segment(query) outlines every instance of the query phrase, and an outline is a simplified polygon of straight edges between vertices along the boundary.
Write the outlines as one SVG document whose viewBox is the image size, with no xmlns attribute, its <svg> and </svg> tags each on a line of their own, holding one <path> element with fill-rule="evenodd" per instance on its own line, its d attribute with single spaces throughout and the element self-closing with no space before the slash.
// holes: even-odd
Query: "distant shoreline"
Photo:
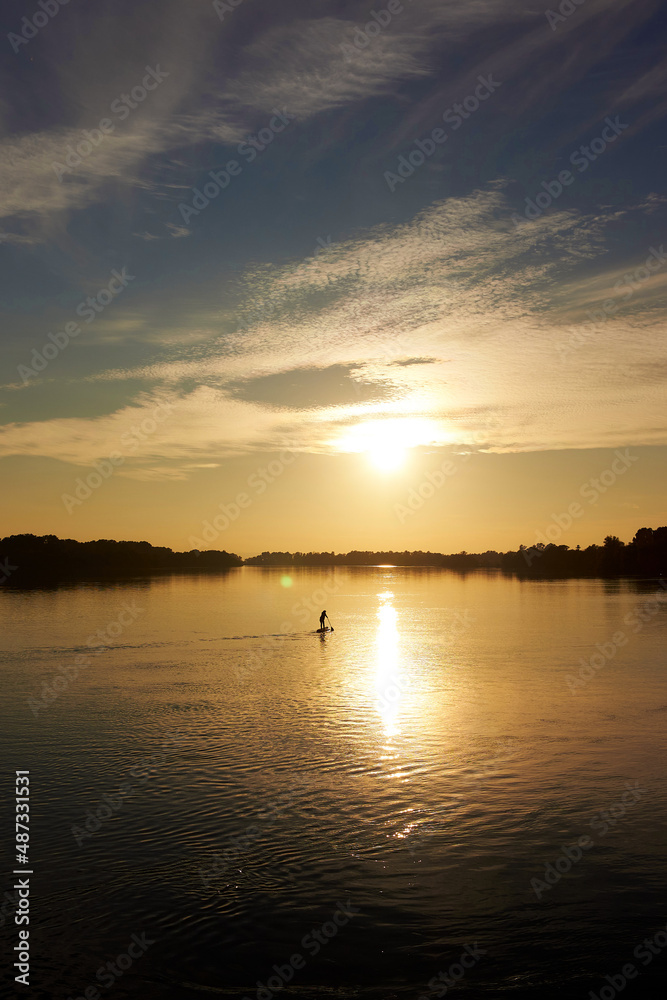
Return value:
<svg viewBox="0 0 667 1000">
<path fill-rule="evenodd" d="M 606 536 L 603 544 L 574 549 L 557 544 L 522 546 L 516 551 L 447 554 L 421 551 L 352 551 L 345 553 L 322 552 L 316 553 L 265 552 L 245 559 L 224 550 L 194 550 L 179 552 L 145 542 L 103 540 L 80 542 L 55 536 L 13 535 L 0 540 L 0 583 L 19 586 L 44 583 L 105 581 L 188 573 L 219 573 L 244 566 L 267 569 L 329 568 L 338 566 L 446 569 L 455 571 L 494 570 L 521 578 L 558 579 L 569 578 L 658 577 L 667 573 L 667 526 L 654 529 L 641 527 L 627 546 L 617 536 Z"/>
</svg>

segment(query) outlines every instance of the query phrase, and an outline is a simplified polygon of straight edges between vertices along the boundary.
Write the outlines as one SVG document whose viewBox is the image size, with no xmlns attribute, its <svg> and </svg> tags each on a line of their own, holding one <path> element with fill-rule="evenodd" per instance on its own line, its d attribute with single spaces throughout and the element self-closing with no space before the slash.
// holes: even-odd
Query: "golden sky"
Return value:
<svg viewBox="0 0 667 1000">
<path fill-rule="evenodd" d="M 6 77 L 14 103 L 0 135 L 2 298 L 0 466 L 3 474 L 3 534 L 30 532 L 79 538 L 139 538 L 183 550 L 218 518 L 211 545 L 248 555 L 263 549 L 506 549 L 529 543 L 572 504 L 583 504 L 561 541 L 575 546 L 665 523 L 665 298 L 667 258 L 664 252 L 664 59 L 650 32 L 656 5 L 590 2 L 554 28 L 540 11 L 519 11 L 508 0 L 405 6 L 380 29 L 366 32 L 366 12 L 346 16 L 329 0 L 314 10 L 292 1 L 277 8 L 259 0 L 219 19 L 213 7 L 186 11 L 176 2 L 130 9 L 121 29 L 86 4 L 66 10 L 20 50 Z M 628 40 L 642 30 L 646 41 L 630 54 Z"/>
</svg>

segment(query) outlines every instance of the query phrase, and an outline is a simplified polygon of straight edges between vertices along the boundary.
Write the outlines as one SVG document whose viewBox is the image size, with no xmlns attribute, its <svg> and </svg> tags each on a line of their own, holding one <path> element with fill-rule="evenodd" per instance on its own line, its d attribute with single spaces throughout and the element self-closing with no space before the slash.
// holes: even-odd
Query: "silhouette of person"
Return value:
<svg viewBox="0 0 667 1000">
<path fill-rule="evenodd" d="M 320 618 L 320 628 L 323 629 L 325 628 L 326 611 L 325 610 L 321 613 Z"/>
</svg>

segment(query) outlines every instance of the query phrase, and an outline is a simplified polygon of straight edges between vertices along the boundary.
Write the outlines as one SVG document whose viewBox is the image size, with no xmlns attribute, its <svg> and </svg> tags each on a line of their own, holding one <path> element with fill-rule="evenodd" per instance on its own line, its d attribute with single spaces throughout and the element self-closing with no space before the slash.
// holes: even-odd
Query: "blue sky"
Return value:
<svg viewBox="0 0 667 1000">
<path fill-rule="evenodd" d="M 359 452 L 406 449 L 424 472 L 430 457 L 470 449 L 488 455 L 524 455 L 535 476 L 545 457 L 562 451 L 589 453 L 593 472 L 604 449 L 639 447 L 652 471 L 663 469 L 665 453 L 665 111 L 665 15 L 658 2 L 589 0 L 544 9 L 495 0 L 379 4 L 245 0 L 236 5 L 114 2 L 110 7 L 76 0 L 40 17 L 40 6 L 3 5 L 2 103 L 0 460 L 20 502 L 8 508 L 7 529 L 94 537 L 124 530 L 182 548 L 184 502 L 191 525 L 221 496 L 234 495 L 238 474 L 289 447 L 306 461 L 299 489 L 311 502 L 311 513 L 288 526 L 290 540 L 312 548 L 323 459 L 333 472 Z M 63 486 L 120 448 L 123 458 L 108 486 L 73 516 L 62 505 Z M 648 477 L 639 501 L 619 486 L 618 501 L 648 521 L 663 516 L 662 481 Z M 123 522 L 117 506 L 139 510 L 138 489 L 170 510 L 152 536 L 149 515 Z M 126 452 L 118 441 L 165 402 L 171 415 Z M 239 544 L 275 547 L 259 520 Z M 530 532 L 544 517 L 543 499 L 523 515 Z M 488 465 L 488 484 L 516 475 L 506 466 Z M 426 520 L 414 540 L 429 541 L 434 526 Z"/>
</svg>

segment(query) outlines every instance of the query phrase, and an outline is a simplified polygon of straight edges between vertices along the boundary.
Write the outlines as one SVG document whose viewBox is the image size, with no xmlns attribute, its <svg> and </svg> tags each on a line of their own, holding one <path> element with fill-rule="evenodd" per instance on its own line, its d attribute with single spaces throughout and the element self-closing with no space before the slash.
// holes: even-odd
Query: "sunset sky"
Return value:
<svg viewBox="0 0 667 1000">
<path fill-rule="evenodd" d="M 592 0 L 546 10 L 511 0 L 381 0 L 373 4 L 302 0 L 75 2 L 30 22 L 39 5 L 4 5 L 0 212 L 1 298 L 0 444 L 3 535 L 25 532 L 75 538 L 143 539 L 178 549 L 221 547 L 246 556 L 265 549 L 507 549 L 529 544 L 574 503 L 582 507 L 557 541 L 574 546 L 667 523 L 666 316 L 667 19 L 660 0 Z"/>
</svg>

